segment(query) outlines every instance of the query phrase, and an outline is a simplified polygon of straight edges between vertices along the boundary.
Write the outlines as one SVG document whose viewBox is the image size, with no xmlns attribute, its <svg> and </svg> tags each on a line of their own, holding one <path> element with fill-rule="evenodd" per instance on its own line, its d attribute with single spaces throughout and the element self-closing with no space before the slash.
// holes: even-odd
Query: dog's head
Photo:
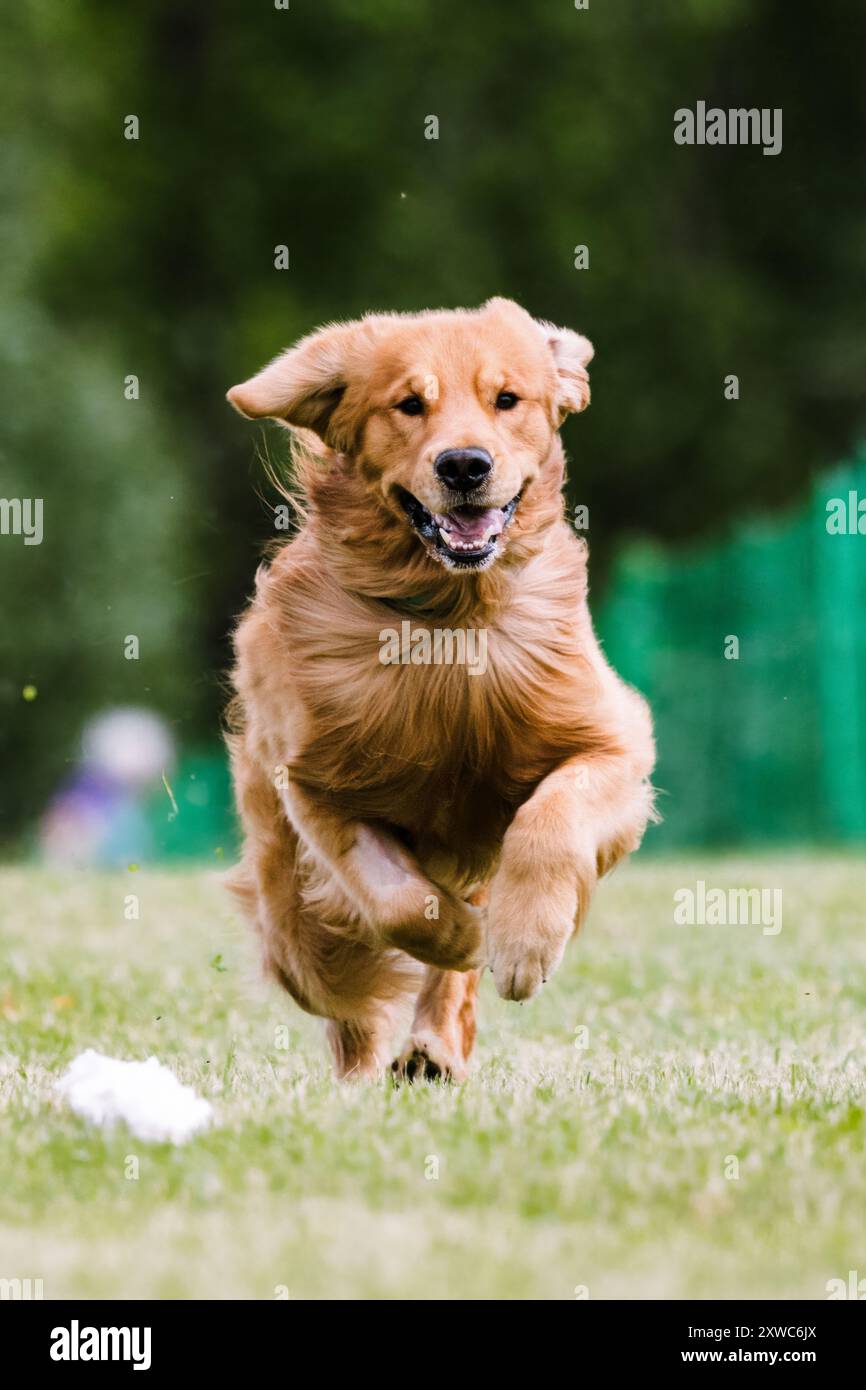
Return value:
<svg viewBox="0 0 866 1390">
<path fill-rule="evenodd" d="M 567 414 L 585 409 L 590 399 L 587 366 L 594 352 L 590 341 L 574 332 L 537 321 L 512 301 L 496 298 L 474 311 L 438 311 L 413 315 L 372 315 L 353 323 L 326 327 L 306 337 L 254 377 L 228 392 L 228 400 L 247 418 L 271 417 L 315 432 L 329 447 L 351 459 L 379 504 L 412 528 L 431 556 L 453 571 L 487 568 L 507 546 L 507 527 L 550 456 L 553 437 Z"/>
</svg>

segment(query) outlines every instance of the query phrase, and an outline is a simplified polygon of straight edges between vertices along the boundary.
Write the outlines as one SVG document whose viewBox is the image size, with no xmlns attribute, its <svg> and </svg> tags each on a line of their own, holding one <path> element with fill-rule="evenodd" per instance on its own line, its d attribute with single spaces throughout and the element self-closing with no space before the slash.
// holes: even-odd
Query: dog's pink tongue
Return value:
<svg viewBox="0 0 866 1390">
<path fill-rule="evenodd" d="M 503 515 L 500 507 L 484 510 L 461 508 L 446 514 L 442 520 L 444 529 L 457 538 L 465 542 L 481 541 L 487 536 L 500 534 L 503 528 Z"/>
</svg>

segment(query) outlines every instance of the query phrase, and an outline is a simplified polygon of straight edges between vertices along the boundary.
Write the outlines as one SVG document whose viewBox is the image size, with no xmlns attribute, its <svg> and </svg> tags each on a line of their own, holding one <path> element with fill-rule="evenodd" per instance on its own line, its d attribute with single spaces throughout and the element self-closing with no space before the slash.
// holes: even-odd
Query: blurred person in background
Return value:
<svg viewBox="0 0 866 1390">
<path fill-rule="evenodd" d="M 49 803 L 40 825 L 40 847 L 43 858 L 52 865 L 113 868 L 154 857 L 153 833 L 147 815 L 147 798 L 163 780 L 166 784 L 175 759 L 174 743 L 165 721 L 152 711 L 134 707 L 119 707 L 92 717 L 82 731 L 80 759 L 70 778 L 62 784 Z"/>
</svg>

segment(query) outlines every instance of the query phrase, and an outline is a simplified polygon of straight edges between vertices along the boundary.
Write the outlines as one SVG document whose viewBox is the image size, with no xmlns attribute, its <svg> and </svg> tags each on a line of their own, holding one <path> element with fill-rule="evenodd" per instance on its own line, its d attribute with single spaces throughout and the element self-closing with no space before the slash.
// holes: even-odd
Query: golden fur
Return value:
<svg viewBox="0 0 866 1390">
<path fill-rule="evenodd" d="M 300 530 L 257 575 L 255 596 L 237 631 L 230 751 L 246 846 L 232 885 L 257 929 L 269 969 L 304 1009 L 323 1017 L 339 1075 L 375 1075 L 390 1059 L 392 1038 L 402 1011 L 415 1001 L 412 1034 L 393 1067 L 403 1074 L 463 1077 L 472 1043 L 478 970 L 490 964 L 500 995 L 528 999 L 551 974 L 586 909 L 597 878 L 638 845 L 652 809 L 653 738 L 647 705 L 608 666 L 595 639 L 587 605 L 586 548 L 562 515 L 563 454 L 557 430 L 566 414 L 588 405 L 591 345 L 579 335 L 538 322 L 511 301 L 496 299 L 477 310 L 377 316 L 315 332 L 228 396 L 241 414 L 280 419 L 302 434 L 296 472 L 306 518 Z M 415 628 L 484 631 L 487 669 L 472 674 L 465 664 L 382 664 L 382 633 L 408 619 Z M 444 449 L 484 449 L 493 463 L 475 506 L 459 506 L 435 469 Z M 451 551 L 460 528 L 492 526 L 494 535 L 463 564 Z"/>
</svg>

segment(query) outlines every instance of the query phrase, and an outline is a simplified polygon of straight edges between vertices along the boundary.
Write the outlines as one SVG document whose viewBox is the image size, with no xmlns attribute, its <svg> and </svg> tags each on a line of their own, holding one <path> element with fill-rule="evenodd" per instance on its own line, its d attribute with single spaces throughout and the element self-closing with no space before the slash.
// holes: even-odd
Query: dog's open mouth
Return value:
<svg viewBox="0 0 866 1390">
<path fill-rule="evenodd" d="M 397 488 L 398 499 L 417 533 L 433 545 L 435 552 L 450 565 L 461 567 L 476 567 L 491 559 L 495 554 L 499 540 L 515 512 L 521 497 L 519 493 L 503 507 L 489 507 L 461 505 L 446 513 L 432 513 L 413 495 L 401 488 Z"/>
</svg>

